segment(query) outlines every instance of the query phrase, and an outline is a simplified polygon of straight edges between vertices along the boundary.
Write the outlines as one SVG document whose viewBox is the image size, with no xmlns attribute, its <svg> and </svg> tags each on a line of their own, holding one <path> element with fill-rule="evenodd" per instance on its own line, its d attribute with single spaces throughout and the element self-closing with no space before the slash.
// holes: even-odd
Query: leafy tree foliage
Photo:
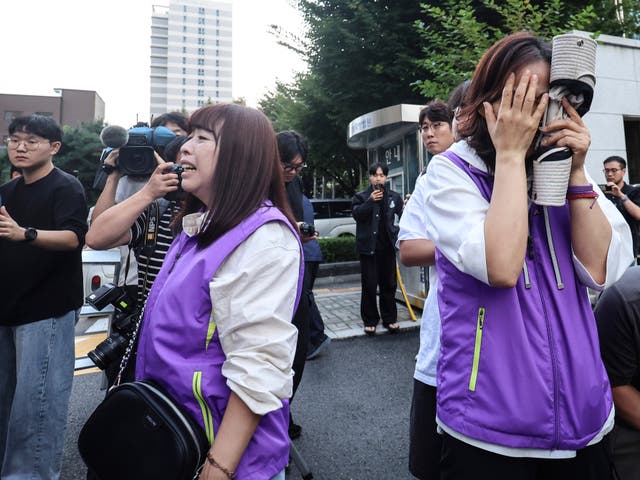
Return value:
<svg viewBox="0 0 640 480">
<path fill-rule="evenodd" d="M 547 38 L 573 29 L 586 30 L 596 18 L 593 7 L 589 5 L 585 7 L 575 7 L 568 3 L 560 0 L 549 0 L 541 2 L 535 2 L 531 0 L 483 0 L 477 3 L 470 0 L 445 0 L 422 3 L 423 11 L 428 17 L 427 21 L 416 20 L 415 26 L 425 45 L 422 58 L 419 63 L 424 69 L 423 80 L 416 81 L 416 85 L 424 95 L 430 98 L 447 98 L 449 92 L 461 82 L 472 75 L 477 62 L 485 51 L 496 41 L 509 33 L 526 30 Z"/>
<path fill-rule="evenodd" d="M 421 17 L 419 0 L 301 0 L 297 3 L 307 26 L 307 38 L 296 44 L 287 39 L 281 41 L 291 48 L 303 54 L 308 63 L 308 72 L 300 75 L 292 85 L 279 84 L 260 103 L 260 107 L 272 120 L 277 130 L 294 129 L 307 136 L 310 144 L 310 165 L 318 175 L 328 175 L 338 184 L 340 193 L 350 197 L 358 186 L 361 170 L 367 167 L 366 151 L 349 149 L 346 143 L 348 123 L 362 114 L 397 103 L 422 103 L 425 99 L 411 85 L 419 75 L 419 68 L 414 59 L 421 55 L 413 25 L 414 20 Z"/>
<path fill-rule="evenodd" d="M 92 186 L 98 166 L 101 153 L 103 148 L 99 136 L 104 125 L 101 120 L 76 127 L 65 126 L 63 129 L 64 133 L 61 151 L 54 158 L 54 164 L 63 170 L 76 176 L 84 187 L 89 205 L 94 205 L 100 192 L 95 190 Z"/>
<path fill-rule="evenodd" d="M 358 187 L 360 174 L 367 166 L 366 152 L 348 148 L 346 142 L 348 122 L 367 112 L 403 102 L 421 104 L 432 98 L 447 98 L 450 91 L 463 80 L 471 76 L 478 60 L 490 45 L 506 34 L 525 29 L 547 38 L 573 29 L 627 37 L 640 37 L 640 1 L 630 0 L 291 0 L 298 8 L 306 25 L 306 37 L 302 39 L 289 36 L 278 25 L 271 28 L 282 44 L 299 53 L 308 62 L 308 70 L 289 84 L 279 83 L 259 104 L 278 130 L 294 129 L 308 137 L 310 144 L 310 165 L 317 174 L 330 176 L 339 186 L 338 190 L 349 197 Z"/>
</svg>

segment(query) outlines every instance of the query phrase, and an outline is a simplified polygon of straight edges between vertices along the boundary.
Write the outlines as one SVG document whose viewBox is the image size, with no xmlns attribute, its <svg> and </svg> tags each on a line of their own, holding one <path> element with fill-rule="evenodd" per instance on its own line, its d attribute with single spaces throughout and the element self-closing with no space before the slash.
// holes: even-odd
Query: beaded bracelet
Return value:
<svg viewBox="0 0 640 480">
<path fill-rule="evenodd" d="M 214 467 L 220 470 L 226 475 L 229 480 L 234 480 L 235 478 L 235 472 L 229 470 L 218 463 L 216 461 L 213 457 L 210 451 L 208 452 L 207 453 L 207 459 L 210 464 Z"/>
</svg>

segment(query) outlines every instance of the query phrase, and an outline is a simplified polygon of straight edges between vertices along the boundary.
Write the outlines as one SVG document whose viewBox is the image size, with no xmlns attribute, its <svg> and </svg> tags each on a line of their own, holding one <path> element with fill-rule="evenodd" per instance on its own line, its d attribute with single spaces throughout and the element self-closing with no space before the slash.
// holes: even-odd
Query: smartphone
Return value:
<svg viewBox="0 0 640 480">
<path fill-rule="evenodd" d="M 599 188 L 604 192 L 608 192 L 612 191 L 612 186 L 607 184 L 599 184 Z"/>
</svg>

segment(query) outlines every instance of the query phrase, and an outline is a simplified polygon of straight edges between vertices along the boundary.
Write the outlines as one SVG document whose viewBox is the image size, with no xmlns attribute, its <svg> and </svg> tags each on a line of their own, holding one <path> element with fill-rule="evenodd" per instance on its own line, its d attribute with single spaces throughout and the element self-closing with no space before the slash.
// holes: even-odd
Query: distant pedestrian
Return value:
<svg viewBox="0 0 640 480">
<path fill-rule="evenodd" d="M 12 180 L 21 176 L 22 176 L 22 169 L 17 167 L 12 164 L 10 170 L 10 179 Z"/>
<path fill-rule="evenodd" d="M 370 185 L 367 189 L 357 193 L 352 199 L 352 215 L 356 221 L 356 249 L 359 255 L 361 271 L 361 315 L 364 325 L 364 330 L 367 335 L 375 335 L 378 321 L 382 320 L 383 326 L 391 333 L 396 333 L 399 329 L 395 296 L 397 284 L 396 269 L 396 244 L 398 229 L 396 218 L 400 218 L 404 204 L 402 196 L 398 193 L 385 187 L 389 167 L 384 163 L 374 163 L 369 169 L 369 179 Z M 376 291 L 380 288 L 379 311 L 376 302 Z"/>
<path fill-rule="evenodd" d="M 60 475 L 68 408 L 74 369 L 74 328 L 79 310 L 83 303 L 82 257 L 81 252 L 87 227 L 88 210 L 83 187 L 75 177 L 55 167 L 52 160 L 62 146 L 62 130 L 52 117 L 33 115 L 16 118 L 10 123 L 6 142 L 9 159 L 24 175 L 0 186 L 0 291 L 4 293 L 0 306 L 0 478 L 5 479 L 58 479 Z"/>
<path fill-rule="evenodd" d="M 624 181 L 624 176 L 626 172 L 626 162 L 622 157 L 616 156 L 610 156 L 603 161 L 603 171 L 607 184 L 604 192 L 607 198 L 614 203 L 627 222 L 631 230 L 634 254 L 637 258 L 640 253 L 640 187 L 633 186 L 628 184 Z"/>
</svg>

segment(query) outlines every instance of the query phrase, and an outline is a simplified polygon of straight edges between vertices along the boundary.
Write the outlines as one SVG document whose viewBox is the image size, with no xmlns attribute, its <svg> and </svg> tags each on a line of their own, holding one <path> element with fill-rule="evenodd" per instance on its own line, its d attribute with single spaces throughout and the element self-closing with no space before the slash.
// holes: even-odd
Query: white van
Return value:
<svg viewBox="0 0 640 480">
<path fill-rule="evenodd" d="M 351 207 L 352 203 L 351 199 L 310 199 L 314 209 L 314 226 L 320 237 L 327 237 L 331 238 L 340 237 L 351 236 L 355 237 L 356 229 L 356 223 L 351 214 Z"/>
</svg>

